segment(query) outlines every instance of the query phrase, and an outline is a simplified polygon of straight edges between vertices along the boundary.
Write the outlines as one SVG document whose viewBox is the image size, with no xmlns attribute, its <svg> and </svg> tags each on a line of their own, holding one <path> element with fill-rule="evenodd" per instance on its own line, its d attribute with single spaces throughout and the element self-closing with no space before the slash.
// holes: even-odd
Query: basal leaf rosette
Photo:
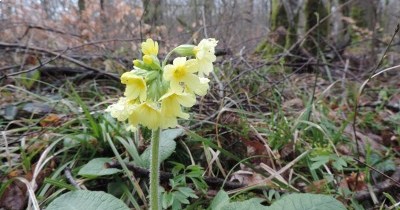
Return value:
<svg viewBox="0 0 400 210">
<path fill-rule="evenodd" d="M 196 103 L 196 95 L 201 96 L 205 96 L 209 88 L 209 79 L 205 77 L 213 70 L 213 63 L 216 59 L 215 54 L 215 48 L 218 42 L 214 39 L 203 39 L 197 46 L 193 45 L 183 45 L 179 46 L 169 53 L 165 59 L 162 66 L 157 56 L 159 51 L 158 43 L 150 39 L 148 39 L 141 44 L 142 60 L 137 59 L 133 61 L 134 67 L 132 71 L 122 74 L 121 79 L 121 83 L 125 85 L 124 96 L 119 98 L 118 102 L 109 106 L 106 111 L 119 121 L 128 123 L 127 129 L 134 130 L 140 125 L 152 129 L 162 129 L 176 127 L 178 123 L 178 118 L 189 119 L 189 114 L 184 110 L 191 107 Z M 183 57 L 176 57 L 171 64 L 165 64 L 172 53 L 176 53 Z"/>
</svg>

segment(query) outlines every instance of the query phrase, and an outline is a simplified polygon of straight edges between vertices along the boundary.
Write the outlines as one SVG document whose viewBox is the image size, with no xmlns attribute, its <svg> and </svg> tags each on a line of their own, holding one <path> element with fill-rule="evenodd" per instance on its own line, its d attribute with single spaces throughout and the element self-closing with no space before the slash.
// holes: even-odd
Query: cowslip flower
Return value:
<svg viewBox="0 0 400 210">
<path fill-rule="evenodd" d="M 185 93 L 179 93 L 171 90 L 168 92 L 160 98 L 161 102 L 161 112 L 163 116 L 170 117 L 179 117 L 184 119 L 188 119 L 189 118 L 189 114 L 188 113 L 184 113 L 181 108 L 181 105 L 185 107 L 191 107 L 196 103 L 196 99 L 194 95 L 193 94 Z"/>
<path fill-rule="evenodd" d="M 164 73 L 163 75 L 165 80 L 170 82 L 170 86 L 173 91 L 178 92 L 183 92 L 186 86 L 196 94 L 201 95 L 204 93 L 200 90 L 204 89 L 204 84 L 200 80 L 199 76 L 195 74 L 198 71 L 197 62 L 193 59 L 188 60 L 184 57 L 178 57 L 173 60 L 173 64 L 166 65 L 164 69 Z"/>
<path fill-rule="evenodd" d="M 141 124 L 149 128 L 150 129 L 157 129 L 162 126 L 161 125 L 162 120 L 161 115 L 161 113 L 157 106 L 154 102 L 147 101 L 143 103 L 142 103 L 136 107 L 132 114 L 136 117 Z"/>
<path fill-rule="evenodd" d="M 209 88 L 209 84 L 207 84 L 211 81 L 207 78 L 203 77 L 199 77 L 200 83 L 200 84 L 194 87 L 197 89 L 191 89 L 191 87 L 187 86 L 186 85 L 186 89 L 185 87 L 186 92 L 193 94 L 195 93 L 200 96 L 203 96 L 207 94 Z"/>
<path fill-rule="evenodd" d="M 121 77 L 121 83 L 126 85 L 126 89 L 124 95 L 129 99 L 135 99 L 139 97 L 140 97 L 140 101 L 145 101 L 147 97 L 147 92 L 146 94 L 147 88 L 146 83 L 143 77 L 137 75 L 133 72 L 125 72 Z"/>
<path fill-rule="evenodd" d="M 135 100 L 130 100 L 125 97 L 120 97 L 122 98 L 119 98 L 118 102 L 109 106 L 105 111 L 110 113 L 112 117 L 117 118 L 117 120 L 122 121 L 124 121 L 128 119 L 136 108 L 136 104 Z"/>
<path fill-rule="evenodd" d="M 213 64 L 212 64 L 216 59 L 215 52 L 215 48 L 218 42 L 214 39 L 212 38 L 208 38 L 210 39 L 205 39 L 201 40 L 199 44 L 193 48 L 194 53 L 197 61 L 198 63 L 198 68 L 199 76 L 203 76 L 204 75 L 208 76 L 210 72 L 214 71 L 213 70 Z"/>
<path fill-rule="evenodd" d="M 150 55 L 157 56 L 158 52 L 158 43 L 154 41 L 151 39 L 147 39 L 145 43 L 144 41 L 141 45 L 142 51 L 144 55 Z"/>
<path fill-rule="evenodd" d="M 193 106 L 196 102 L 196 95 L 203 96 L 206 94 L 209 88 L 209 79 L 204 76 L 212 72 L 212 64 L 215 60 L 214 49 L 217 43 L 216 39 L 210 39 L 202 40 L 198 46 L 190 45 L 182 45 L 175 49 L 181 49 L 169 53 L 161 66 L 157 57 L 158 53 L 158 43 L 150 39 L 148 39 L 140 45 L 143 55 L 142 60 L 133 60 L 134 70 L 122 74 L 121 79 L 121 83 L 126 85 L 124 93 L 125 97 L 121 97 L 118 102 L 109 106 L 106 111 L 110 113 L 112 117 L 116 118 L 120 121 L 128 121 L 128 130 L 135 130 L 138 124 L 153 130 L 158 129 L 163 129 L 177 126 L 178 122 L 177 118 L 188 119 L 190 115 L 184 111 L 184 107 L 189 108 Z M 184 57 L 176 57 L 171 64 L 166 65 L 169 56 L 173 52 L 177 53 L 181 51 L 185 53 Z"/>
</svg>

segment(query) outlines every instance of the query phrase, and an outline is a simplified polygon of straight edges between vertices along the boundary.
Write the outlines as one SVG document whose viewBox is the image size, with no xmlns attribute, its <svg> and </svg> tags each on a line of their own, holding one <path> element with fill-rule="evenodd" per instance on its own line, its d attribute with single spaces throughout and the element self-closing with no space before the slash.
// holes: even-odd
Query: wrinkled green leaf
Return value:
<svg viewBox="0 0 400 210">
<path fill-rule="evenodd" d="M 96 140 L 96 138 L 88 134 L 82 133 L 81 134 L 71 135 L 66 136 L 63 141 L 64 147 L 70 147 L 78 145 L 82 143 L 86 143 L 90 141 L 91 140 Z"/>
<path fill-rule="evenodd" d="M 218 210 L 222 208 L 225 205 L 229 203 L 229 197 L 227 193 L 225 191 L 221 190 L 217 193 L 217 194 L 212 201 L 210 206 L 209 209 L 214 210 Z"/>
<path fill-rule="evenodd" d="M 184 133 L 184 129 L 169 129 L 161 132 L 160 137 L 160 149 L 159 147 L 160 162 L 164 161 L 165 160 L 174 152 L 176 147 L 176 143 L 174 139 L 180 136 Z M 150 168 L 150 158 L 151 148 L 147 148 L 140 156 L 143 161 L 143 163 L 142 167 Z"/>
<path fill-rule="evenodd" d="M 79 190 L 77 191 L 73 191 L 62 195 L 54 200 L 45 210 L 130 210 L 122 201 L 107 193 L 99 191 L 93 191 Z"/>
<path fill-rule="evenodd" d="M 258 198 L 253 198 L 248 200 L 240 202 L 233 202 L 225 205 L 220 209 L 223 210 L 244 210 L 242 209 L 251 210 L 269 210 L 269 208 L 260 204 L 263 200 L 264 199 Z"/>
<path fill-rule="evenodd" d="M 82 167 L 78 173 L 78 175 L 80 175 L 86 177 L 95 177 L 100 176 L 116 174 L 122 171 L 120 169 L 112 168 L 108 168 L 106 167 L 106 163 L 112 162 L 110 158 L 97 158 L 88 162 L 87 164 Z"/>
<path fill-rule="evenodd" d="M 305 193 L 303 194 L 293 194 L 285 196 L 281 199 L 273 203 L 267 210 L 346 210 L 343 204 L 331 196 L 325 195 L 311 194 Z"/>
<path fill-rule="evenodd" d="M 229 203 L 229 198 L 227 193 L 221 190 L 215 197 L 208 209 L 215 210 L 240 210 L 244 209 L 253 210 L 346 210 L 345 206 L 340 202 L 334 198 L 330 196 L 326 195 L 310 194 L 293 194 L 285 196 L 281 199 L 275 202 L 270 206 L 264 206 L 260 203 L 264 200 L 260 198 L 253 198 L 245 201 L 239 202 L 233 202 Z"/>
</svg>

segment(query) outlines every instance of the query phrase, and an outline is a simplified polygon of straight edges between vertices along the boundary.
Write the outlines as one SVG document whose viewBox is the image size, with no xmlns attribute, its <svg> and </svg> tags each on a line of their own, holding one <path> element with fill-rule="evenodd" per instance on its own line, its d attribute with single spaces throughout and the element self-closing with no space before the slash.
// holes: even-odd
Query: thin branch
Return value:
<svg viewBox="0 0 400 210">
<path fill-rule="evenodd" d="M 70 62 L 89 70 L 96 72 L 100 74 L 105 75 L 111 78 L 119 81 L 119 79 L 120 79 L 118 75 L 110 73 L 104 71 L 90 66 L 78 60 L 72 58 L 68 56 L 62 54 L 58 57 L 60 57 Z M 54 55 L 59 55 L 59 53 L 45 49 L 44 48 L 27 46 L 16 44 L 1 42 L 0 43 L 0 48 L 17 48 L 33 50 L 49 54 Z"/>
<path fill-rule="evenodd" d="M 376 169 L 368 164 L 356 158 L 354 158 L 356 161 L 364 165 L 370 169 L 378 173 L 388 179 L 399 187 L 400 187 L 400 178 L 393 178 Z M 400 170 L 400 168 L 397 169 Z M 400 172 L 400 171 L 398 172 L 399 174 Z"/>
<path fill-rule="evenodd" d="M 68 33 L 58 30 L 51 28 L 47 28 L 42 26 L 32 25 L 28 25 L 26 31 L 24 33 L 19 39 L 21 39 L 27 35 L 31 29 L 35 29 L 47 31 L 55 33 L 67 35 L 74 36 L 80 38 L 81 38 L 81 35 L 77 34 Z"/>
<path fill-rule="evenodd" d="M 36 66 L 29 69 L 12 73 L 3 75 L 4 76 L 0 77 L 0 81 L 5 78 L 22 74 L 30 72 L 38 69 L 42 67 L 48 63 L 49 63 L 59 58 L 64 53 L 68 50 L 68 48 L 66 49 L 62 52 L 61 52 L 53 58 L 48 60 L 49 61 L 43 62 L 39 62 L 40 64 Z"/>
<path fill-rule="evenodd" d="M 76 189 L 80 190 L 81 188 L 78 183 L 77 183 L 73 177 L 71 172 L 71 168 L 67 167 L 66 167 L 64 171 L 64 174 L 69 183 L 75 187 Z"/>
</svg>

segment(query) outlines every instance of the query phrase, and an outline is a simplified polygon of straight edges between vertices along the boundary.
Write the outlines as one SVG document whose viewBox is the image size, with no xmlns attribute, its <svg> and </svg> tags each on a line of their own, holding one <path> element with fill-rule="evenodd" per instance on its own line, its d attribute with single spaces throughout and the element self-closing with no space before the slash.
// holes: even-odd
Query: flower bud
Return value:
<svg viewBox="0 0 400 210">
<path fill-rule="evenodd" d="M 144 55 L 143 58 L 143 62 L 148 65 L 151 65 L 153 62 L 152 56 L 148 55 Z"/>
<path fill-rule="evenodd" d="M 193 56 L 195 55 L 194 51 L 194 47 L 196 46 L 192 45 L 184 44 L 186 45 L 181 45 L 174 49 L 174 53 L 175 52 L 181 56 Z"/>
<path fill-rule="evenodd" d="M 144 64 L 152 68 L 153 69 L 161 70 L 159 69 L 161 69 L 160 64 L 160 63 L 157 57 L 152 55 L 145 55 L 144 54 L 143 59 Z"/>
<path fill-rule="evenodd" d="M 133 59 L 133 64 L 136 68 L 137 67 L 141 69 L 145 69 L 145 65 L 143 61 L 136 59 L 134 61 Z"/>
</svg>

